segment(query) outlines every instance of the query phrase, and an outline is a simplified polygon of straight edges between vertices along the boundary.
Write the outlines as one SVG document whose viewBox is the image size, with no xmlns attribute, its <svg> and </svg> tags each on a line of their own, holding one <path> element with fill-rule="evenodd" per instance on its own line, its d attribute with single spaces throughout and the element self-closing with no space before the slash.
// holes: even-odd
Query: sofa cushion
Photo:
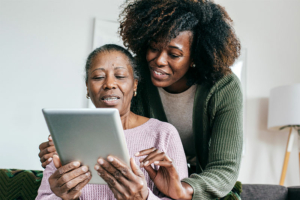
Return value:
<svg viewBox="0 0 300 200">
<path fill-rule="evenodd" d="M 42 178 L 43 174 L 43 171 L 33 170 L 29 170 L 7 169 L 0 169 L 0 199 L 11 200 L 17 200 L 21 199 L 28 200 L 34 200 L 37 195 L 37 191 L 41 183 Z"/>
<path fill-rule="evenodd" d="M 288 187 L 288 200 L 299 200 L 300 198 L 300 186 L 296 186 L 292 187 Z"/>
<path fill-rule="evenodd" d="M 278 185 L 274 185 L 256 184 L 243 184 L 243 190 L 241 194 L 241 196 L 242 200 L 287 200 L 288 198 L 288 190 L 286 187 Z"/>
</svg>

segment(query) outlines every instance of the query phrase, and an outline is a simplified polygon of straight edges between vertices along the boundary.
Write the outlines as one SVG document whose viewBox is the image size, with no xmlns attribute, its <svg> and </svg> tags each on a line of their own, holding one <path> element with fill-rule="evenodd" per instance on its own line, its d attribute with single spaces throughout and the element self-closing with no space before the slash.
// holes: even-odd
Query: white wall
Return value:
<svg viewBox="0 0 300 200">
<path fill-rule="evenodd" d="M 0 118 L 0 168 L 10 168 L 41 169 L 38 159 L 38 144 L 47 139 L 48 131 L 41 112 L 41 108 L 48 107 L 64 108 L 85 107 L 87 103 L 85 99 L 85 87 L 83 79 L 83 69 L 86 58 L 92 47 L 93 18 L 98 18 L 116 20 L 119 12 L 118 5 L 121 0 L 99 1 L 73 1 L 69 0 L 59 1 L 37 1 L 32 0 L 22 1 L 0 0 L 0 77 L 1 91 L 0 106 L 1 111 Z M 243 159 L 239 180 L 245 183 L 261 183 L 278 184 L 280 177 L 288 131 L 272 132 L 267 130 L 268 97 L 271 88 L 281 85 L 300 82 L 300 11 L 300 1 L 284 0 L 280 1 L 226 0 L 218 0 L 228 11 L 235 23 L 236 31 L 241 40 L 243 47 L 247 49 L 247 123 L 245 132 L 247 140 L 246 153 Z M 286 181 L 286 185 L 299 185 L 299 168 L 296 142 L 290 158 Z"/>
<path fill-rule="evenodd" d="M 279 184 L 288 134 L 288 130 L 278 131 L 276 132 L 267 130 L 268 105 L 268 98 L 271 89 L 278 86 L 296 83 L 300 83 L 300 1 L 283 0 L 261 1 L 245 0 L 241 1 L 235 0 L 218 0 L 217 2 L 224 6 L 233 20 L 236 32 L 240 39 L 243 47 L 247 49 L 247 101 L 246 128 L 245 132 L 246 136 L 246 153 L 243 159 L 239 178 L 243 183 Z M 298 151 L 297 144 L 295 140 L 293 151 L 291 153 L 285 184 L 289 186 L 300 184 Z"/>
<path fill-rule="evenodd" d="M 0 168 L 41 169 L 38 157 L 38 144 L 46 140 L 49 134 L 41 110 L 43 108 L 78 108 L 87 106 L 84 78 L 84 71 L 85 59 L 92 50 L 93 22 L 95 17 L 102 19 L 117 20 L 119 12 L 118 6 L 121 1 L 84 1 L 64 0 L 46 1 L 32 0 L 22 1 L 0 0 L 0 83 L 1 87 L 0 110 Z"/>
</svg>

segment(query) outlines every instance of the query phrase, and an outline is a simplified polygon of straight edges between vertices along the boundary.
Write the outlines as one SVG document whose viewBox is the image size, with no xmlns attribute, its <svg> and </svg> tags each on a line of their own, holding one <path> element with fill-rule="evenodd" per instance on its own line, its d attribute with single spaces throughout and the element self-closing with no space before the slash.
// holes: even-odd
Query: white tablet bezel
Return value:
<svg viewBox="0 0 300 200">
<path fill-rule="evenodd" d="M 83 165 L 87 165 L 92 174 L 92 178 L 89 183 L 94 184 L 106 184 L 106 182 L 99 176 L 93 166 L 97 163 L 97 160 L 100 156 L 105 158 L 109 155 L 113 155 L 119 158 L 128 166 L 130 166 L 129 162 L 130 158 L 127 147 L 125 137 L 118 110 L 113 108 L 98 108 L 96 109 L 44 109 L 42 110 L 56 149 L 63 165 L 76 160 L 80 161 Z"/>
</svg>

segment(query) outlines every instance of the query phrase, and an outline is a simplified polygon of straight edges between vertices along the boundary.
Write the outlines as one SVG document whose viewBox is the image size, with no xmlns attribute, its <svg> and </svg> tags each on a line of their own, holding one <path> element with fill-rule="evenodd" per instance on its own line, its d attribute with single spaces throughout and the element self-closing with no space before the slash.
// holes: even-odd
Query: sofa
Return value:
<svg viewBox="0 0 300 200">
<path fill-rule="evenodd" d="M 43 171 L 33 170 L 4 169 L 0 169 L 0 200 L 31 200 L 35 199 L 40 184 L 43 176 Z M 243 200 L 300 200 L 300 186 L 292 187 L 287 187 L 276 185 L 245 184 L 243 184 L 242 192 L 241 196 Z"/>
</svg>

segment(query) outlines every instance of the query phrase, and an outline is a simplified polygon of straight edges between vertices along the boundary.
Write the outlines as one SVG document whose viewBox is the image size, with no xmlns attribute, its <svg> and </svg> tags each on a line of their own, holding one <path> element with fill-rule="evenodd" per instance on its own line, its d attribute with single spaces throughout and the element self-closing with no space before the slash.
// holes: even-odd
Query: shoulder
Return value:
<svg viewBox="0 0 300 200">
<path fill-rule="evenodd" d="M 171 124 L 167 122 L 165 122 L 152 118 L 150 118 L 149 121 L 149 128 L 154 131 L 159 133 L 168 135 L 169 134 L 174 134 L 174 133 L 178 134 L 178 132 L 176 128 Z"/>
<path fill-rule="evenodd" d="M 225 92 L 232 93 L 241 93 L 241 85 L 240 81 L 237 76 L 233 73 L 230 74 L 226 76 L 225 76 L 215 83 L 211 89 L 211 93 L 223 91 Z"/>
<path fill-rule="evenodd" d="M 207 102 L 211 100 L 211 99 L 215 99 L 213 100 L 218 102 L 214 102 L 216 103 L 225 99 L 229 101 L 233 100 L 236 101 L 242 101 L 242 92 L 240 80 L 238 78 L 234 73 L 232 73 L 223 77 L 219 80 L 213 85 L 207 88 L 208 92 L 208 94 L 206 100 Z"/>
</svg>

